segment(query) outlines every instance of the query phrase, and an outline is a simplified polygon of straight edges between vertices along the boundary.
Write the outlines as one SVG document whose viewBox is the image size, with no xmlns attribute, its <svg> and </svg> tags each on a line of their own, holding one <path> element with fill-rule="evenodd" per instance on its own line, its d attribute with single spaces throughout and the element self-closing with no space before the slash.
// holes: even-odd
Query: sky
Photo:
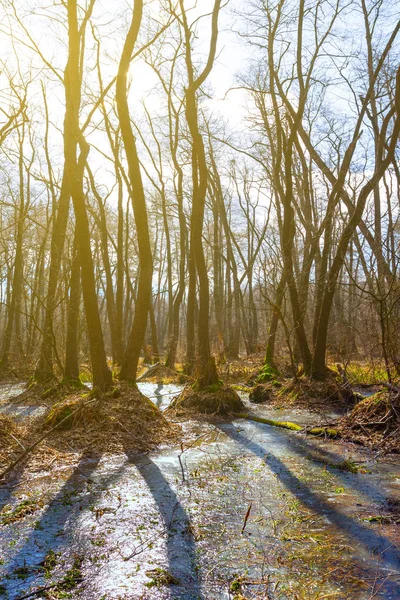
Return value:
<svg viewBox="0 0 400 600">
<path fill-rule="evenodd" d="M 247 0 L 228 0 L 221 10 L 219 21 L 219 34 L 216 60 L 212 71 L 207 81 L 207 89 L 211 91 L 211 97 L 204 102 L 211 110 L 230 122 L 233 127 L 241 125 L 245 112 L 245 93 L 241 90 L 228 90 L 235 86 L 237 74 L 245 70 L 248 60 L 248 48 L 240 39 L 234 30 L 240 25 L 236 12 L 248 4 Z M 48 61 L 52 63 L 62 75 L 66 59 L 66 46 L 65 9 L 60 5 L 32 0 L 14 0 L 17 10 L 32 37 Z M 115 75 L 124 40 L 124 33 L 127 29 L 132 13 L 132 1 L 114 3 L 109 0 L 96 0 L 93 20 L 96 24 L 107 58 L 102 62 L 103 78 L 106 83 Z M 152 91 L 158 80 L 151 69 L 141 60 L 136 60 L 131 67 L 132 84 L 130 92 L 130 99 L 135 111 L 140 109 L 140 101 L 144 100 L 150 112 L 157 113 L 160 101 L 158 95 Z M 197 38 L 195 42 L 195 57 L 204 64 L 207 59 L 212 19 L 208 16 L 199 20 L 197 28 Z M 50 107 L 53 111 L 54 117 L 61 126 L 63 115 L 63 90 L 59 82 L 48 86 L 50 97 Z M 22 64 L 33 64 L 33 70 L 38 82 L 45 74 L 42 61 L 36 57 L 32 61 L 32 51 L 21 43 L 17 43 L 17 52 Z M 185 0 L 189 22 L 212 11 L 214 0 Z M 11 64 L 13 51 L 5 35 L 1 40 L 1 33 L 7 30 L 9 21 L 4 18 L 0 24 L 0 43 L 10 51 L 3 54 Z M 150 0 L 145 15 L 149 12 L 158 16 L 159 8 L 158 0 Z M 25 34 L 17 32 L 14 25 L 13 30 L 17 38 L 23 40 Z M 87 53 L 88 64 L 91 59 L 88 48 Z"/>
<path fill-rule="evenodd" d="M 236 33 L 235 29 L 240 26 L 238 16 L 234 13 L 242 8 L 246 0 L 229 0 L 226 5 L 222 8 L 219 19 L 219 31 L 216 60 L 207 82 L 207 88 L 211 89 L 212 97 L 204 102 L 208 107 L 235 126 L 241 124 L 244 119 L 246 99 L 243 90 L 235 89 L 237 75 L 247 67 L 249 57 L 248 48 Z M 132 97 L 144 99 L 149 109 L 157 111 L 157 107 L 159 100 L 156 94 L 152 95 L 151 90 L 157 84 L 157 79 L 151 70 L 142 61 L 138 61 L 132 65 L 133 88 L 131 92 Z M 199 21 L 197 29 L 197 38 L 195 42 L 195 57 L 205 65 L 208 53 L 211 25 L 211 17 L 205 17 Z M 202 16 L 210 13 L 214 4 L 213 0 L 186 0 L 186 5 L 188 9 L 188 19 L 190 23 Z"/>
<path fill-rule="evenodd" d="M 246 131 L 246 118 L 250 101 L 243 89 L 237 89 L 238 76 L 248 70 L 251 57 L 251 50 L 244 40 L 237 35 L 237 30 L 243 28 L 243 22 L 238 14 L 249 9 L 252 0 L 229 0 L 222 8 L 219 21 L 219 35 L 216 62 L 204 88 L 211 91 L 209 98 L 202 100 L 221 122 L 227 122 L 229 130 L 241 133 Z M 15 0 L 19 14 L 48 60 L 62 71 L 66 60 L 66 46 L 65 9 L 59 4 L 35 0 Z M 132 9 L 132 0 L 113 2 L 109 0 L 96 0 L 93 18 L 104 44 L 103 51 L 107 55 L 102 62 L 103 77 L 106 84 L 115 75 Z M 160 95 L 153 90 L 157 82 L 155 75 L 143 60 L 136 60 L 131 67 L 132 84 L 130 92 L 132 115 L 134 119 L 139 119 L 143 112 L 139 101 L 144 100 L 150 113 L 155 116 L 160 110 Z M 62 146 L 61 131 L 64 114 L 63 89 L 60 83 L 48 84 L 48 99 L 54 125 L 52 136 L 55 154 L 59 153 L 61 169 L 62 163 Z M 39 107 L 42 101 L 39 82 L 46 74 L 39 58 L 32 60 L 32 52 L 20 43 L 16 51 L 24 66 L 32 62 L 35 80 L 31 87 L 31 93 L 35 98 Z M 204 64 L 208 53 L 211 19 L 209 15 L 198 22 L 195 54 L 199 64 Z M 215 0 L 185 0 L 188 11 L 189 22 L 202 15 L 210 13 Z M 349 97 L 339 98 L 344 88 L 336 85 L 331 88 L 333 109 L 342 110 Z M 2 31 L 7 28 L 7 19 L 0 19 L 0 43 L 3 42 L 3 57 L 7 57 L 7 42 L 10 57 L 13 52 L 6 37 L 1 38 Z M 158 16 L 159 10 L 158 0 L 149 0 L 147 10 L 151 9 L 153 15 Z M 89 46 L 87 51 L 88 65 L 94 65 Z M 350 31 L 359 26 L 355 21 L 349 24 Z M 52 21 L 45 17 L 44 13 L 53 15 Z M 390 18 L 387 23 L 390 28 L 394 25 Z M 101 165 L 101 160 L 97 156 L 95 164 Z M 386 9 L 393 2 L 387 0 Z"/>
<path fill-rule="evenodd" d="M 207 89 L 212 91 L 211 97 L 204 102 L 212 112 L 229 121 L 233 127 L 239 126 L 244 114 L 244 100 L 242 91 L 232 91 L 226 96 L 227 92 L 235 83 L 236 72 L 245 68 L 247 58 L 245 52 L 232 28 L 235 18 L 231 12 L 242 4 L 244 0 L 231 0 L 222 8 L 219 21 L 220 28 L 216 62 L 207 82 Z M 15 0 L 15 5 L 23 23 L 47 60 L 62 74 L 66 60 L 66 10 L 61 4 L 35 0 Z M 33 80 L 30 86 L 31 103 L 39 107 L 35 117 L 39 125 L 42 101 L 40 81 L 49 75 L 53 82 L 46 82 L 49 110 L 55 127 L 51 135 L 54 146 L 54 156 L 59 154 L 61 168 L 62 158 L 62 147 L 61 132 L 64 115 L 64 94 L 63 87 L 28 46 L 32 45 L 22 30 L 13 23 L 12 27 L 16 42 L 15 49 L 23 72 L 30 68 Z M 133 1 L 113 3 L 108 0 L 96 0 L 93 21 L 97 26 L 108 58 L 102 61 L 103 78 L 105 83 L 115 76 L 126 30 L 130 21 Z M 158 114 L 160 106 L 160 96 L 153 91 L 158 79 L 142 59 L 132 63 L 131 73 L 132 79 L 130 97 L 133 117 L 141 113 L 140 101 L 144 101 L 151 114 Z M 2 57 L 6 62 L 11 72 L 17 73 L 17 65 L 7 32 L 13 21 L 3 16 L 0 20 L 0 43 L 3 49 Z M 211 18 L 207 17 L 199 20 L 195 55 L 203 65 L 207 57 L 210 34 Z M 185 0 L 190 21 L 212 10 L 213 0 Z M 158 16 L 158 0 L 151 0 L 146 7 Z M 87 64 L 91 64 L 92 55 L 87 47 Z M 3 74 L 4 86 L 0 72 L 0 86 L 6 88 L 6 80 Z"/>
</svg>

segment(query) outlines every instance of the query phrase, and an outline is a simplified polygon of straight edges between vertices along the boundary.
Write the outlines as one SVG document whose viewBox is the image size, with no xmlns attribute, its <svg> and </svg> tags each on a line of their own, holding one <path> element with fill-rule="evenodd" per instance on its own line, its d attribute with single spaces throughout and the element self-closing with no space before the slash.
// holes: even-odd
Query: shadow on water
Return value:
<svg viewBox="0 0 400 600">
<path fill-rule="evenodd" d="M 348 486 L 373 500 L 381 503 L 385 502 L 387 495 L 383 489 L 375 484 L 365 480 L 360 473 L 356 478 L 354 474 L 331 466 L 340 463 L 344 460 L 343 455 L 324 448 L 296 435 L 290 434 L 286 434 L 291 438 L 284 442 L 298 455 L 303 457 L 319 466 L 325 465 L 332 468 L 332 472 Z M 254 421 L 254 426 L 263 431 L 263 425 Z"/>
<path fill-rule="evenodd" d="M 160 382 L 157 383 L 142 381 L 138 383 L 138 390 L 149 398 L 159 409 L 163 411 L 168 407 L 175 396 L 181 392 L 184 386 L 181 384 L 167 383 L 167 384 Z"/>
<path fill-rule="evenodd" d="M 201 583 L 198 573 L 195 543 L 188 515 L 160 468 L 148 457 L 131 455 L 126 451 L 127 457 L 122 464 L 112 468 L 112 472 L 104 474 L 104 466 L 99 470 L 101 455 L 92 456 L 84 455 L 64 482 L 58 487 L 59 474 L 53 480 L 46 491 L 50 499 L 36 522 L 21 520 L 17 525 L 6 528 L 4 541 L 7 549 L 5 558 L 7 563 L 0 567 L 2 581 L 6 586 L 9 600 L 15 600 L 34 587 L 45 586 L 43 562 L 50 550 L 54 553 L 59 552 L 67 562 L 72 562 L 74 556 L 85 556 L 92 534 L 88 536 L 87 525 L 93 521 L 93 515 L 88 521 L 84 512 L 92 508 L 105 491 L 120 481 L 133 465 L 137 470 L 155 503 L 166 533 L 165 550 L 169 573 L 177 579 L 177 584 L 169 586 L 174 599 L 197 600 L 202 598 Z M 18 492 L 24 470 L 24 464 L 7 487 L 0 488 L 0 505 L 6 505 Z M 165 396 L 163 386 L 159 384 L 153 392 L 156 405 L 161 405 Z M 49 481 L 48 476 L 43 481 L 40 477 L 34 482 L 42 491 Z M 94 483 L 91 478 L 97 471 L 100 475 Z M 168 388 L 168 397 L 172 393 Z M 18 574 L 23 572 L 23 578 Z"/>
<path fill-rule="evenodd" d="M 41 564 L 49 550 L 56 552 L 58 548 L 67 545 L 77 554 L 85 551 L 85 543 L 74 540 L 74 534 L 76 522 L 82 514 L 82 507 L 86 508 L 96 500 L 103 492 L 106 486 L 110 486 L 118 480 L 126 466 L 126 462 L 101 482 L 101 487 L 85 495 L 82 503 L 79 497 L 78 486 L 88 481 L 100 463 L 101 454 L 90 457 L 83 455 L 71 474 L 54 497 L 47 506 L 33 529 L 31 527 L 25 540 L 13 556 L 9 556 L 7 568 L 2 581 L 11 580 L 8 588 L 9 598 L 16 598 L 21 595 L 23 590 L 34 584 L 38 585 L 37 574 L 41 572 Z M 17 579 L 16 585 L 11 585 L 17 570 L 21 568 L 25 569 L 27 575 L 23 583 Z M 19 594 L 13 595 L 17 590 Z"/>
<path fill-rule="evenodd" d="M 25 465 L 21 464 L 15 471 L 9 479 L 3 480 L 0 481 L 0 512 L 9 502 L 14 492 L 18 487 L 22 485 L 22 478 L 25 472 Z"/>
<path fill-rule="evenodd" d="M 167 533 L 166 547 L 169 572 L 179 581 L 179 585 L 173 586 L 174 598 L 181 598 L 187 600 L 202 599 L 201 584 L 198 571 L 195 542 L 191 528 L 189 516 L 178 499 L 176 494 L 157 465 L 148 457 L 133 457 L 129 460 L 138 469 L 154 499 L 158 510 L 164 522 Z"/>
<path fill-rule="evenodd" d="M 44 510 L 34 529 L 32 523 L 26 527 L 21 523 L 21 544 L 8 550 L 6 577 L 10 600 L 16 600 L 28 587 L 42 585 L 40 565 L 49 549 L 66 553 L 70 561 L 71 555 L 84 553 L 88 546 L 88 531 L 79 519 L 83 511 L 88 510 L 105 491 L 117 483 L 122 489 L 126 484 L 128 492 L 140 497 L 137 513 L 127 507 L 125 518 L 118 516 L 121 524 L 118 534 L 133 521 L 133 516 L 146 520 L 145 502 L 156 508 L 164 527 L 165 539 L 162 543 L 162 560 L 166 556 L 168 572 L 180 583 L 168 585 L 169 597 L 179 600 L 196 600 L 204 598 L 198 566 L 196 547 L 188 513 L 168 480 L 175 475 L 166 466 L 162 457 L 152 460 L 149 456 L 131 455 L 126 448 L 127 460 L 110 467 L 108 463 L 99 470 L 100 477 L 92 488 L 89 482 L 92 474 L 98 470 L 101 455 L 90 458 L 84 456 Z M 285 487 L 307 508 L 329 521 L 331 527 L 343 533 L 360 548 L 359 552 L 354 551 L 354 558 L 373 579 L 380 567 L 400 573 L 400 558 L 397 546 L 393 547 L 388 539 L 374 530 L 372 526 L 363 525 L 355 517 L 344 514 L 326 501 L 324 497 L 293 473 L 283 461 L 286 457 L 304 459 L 322 468 L 321 463 L 341 461 L 343 456 L 297 436 L 253 422 L 249 429 L 238 431 L 232 424 L 222 424 L 217 427 L 236 444 L 236 452 L 242 452 L 242 448 L 262 459 Z M 375 500 L 382 501 L 385 493 L 375 485 L 359 476 L 335 470 L 335 476 L 342 478 L 348 486 Z M 14 479 L 13 486 L 0 491 L 0 507 L 13 493 L 19 479 Z M 400 582 L 387 582 L 391 598 L 400 598 Z M 154 400 L 158 406 L 162 405 L 165 388 L 159 384 L 153 392 Z M 28 567 L 28 575 L 25 581 L 17 581 L 15 570 L 24 566 Z M 229 441 L 229 452 L 235 452 L 235 446 Z M 76 495 L 68 503 L 68 496 L 75 491 Z M 137 480 L 136 470 L 144 482 Z M 146 491 L 136 495 L 137 490 Z M 115 563 L 110 562 L 110 570 Z"/>
<path fill-rule="evenodd" d="M 333 507 L 329 505 L 315 492 L 307 485 L 293 474 L 279 458 L 271 454 L 271 447 L 267 448 L 241 434 L 232 425 L 220 426 L 221 430 L 232 439 L 258 457 L 263 459 L 265 463 L 284 485 L 301 503 L 314 512 L 326 518 L 338 529 L 345 533 L 377 559 L 381 558 L 382 562 L 381 567 L 390 568 L 400 573 L 400 562 L 399 549 L 394 547 L 388 539 L 363 525 L 352 518 L 339 512 Z M 400 583 L 395 588 L 396 592 L 400 594 Z"/>
<path fill-rule="evenodd" d="M 3 571 L 2 581 L 6 583 L 10 600 L 18 598 L 34 586 L 47 585 L 41 578 L 43 574 L 43 561 L 50 550 L 55 553 L 61 549 L 63 556 L 66 548 L 70 557 L 86 555 L 88 539 L 86 529 L 82 529 L 78 522 L 88 508 L 95 505 L 97 499 L 123 476 L 129 465 L 134 465 L 155 501 L 156 507 L 165 526 L 166 539 L 165 548 L 168 565 L 168 571 L 179 583 L 169 586 L 175 599 L 197 600 L 202 598 L 201 583 L 198 573 L 195 543 L 188 515 L 160 468 L 149 457 L 143 456 L 129 457 L 110 474 L 100 479 L 89 493 L 84 493 L 84 486 L 96 471 L 102 455 L 97 455 L 89 460 L 87 456 L 82 458 L 71 474 L 47 506 L 34 526 L 29 525 L 27 530 L 21 522 L 23 543 L 13 551 L 11 547 L 7 553 L 7 565 Z M 18 575 L 22 568 L 24 572 L 24 580 L 20 579 Z"/>
</svg>

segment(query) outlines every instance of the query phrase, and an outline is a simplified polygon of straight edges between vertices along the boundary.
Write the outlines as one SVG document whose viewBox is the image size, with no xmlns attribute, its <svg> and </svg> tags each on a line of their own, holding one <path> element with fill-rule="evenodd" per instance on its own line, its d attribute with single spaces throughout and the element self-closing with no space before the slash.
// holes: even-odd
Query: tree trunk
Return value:
<svg viewBox="0 0 400 600">
<path fill-rule="evenodd" d="M 126 38 L 118 69 L 116 88 L 116 99 L 117 109 L 128 166 L 129 178 L 133 194 L 131 198 L 136 226 L 139 254 L 139 270 L 138 291 L 136 300 L 134 318 L 120 374 L 120 378 L 136 382 L 138 362 L 146 330 L 147 322 L 151 299 L 153 264 L 151 249 L 145 196 L 139 159 L 131 124 L 127 95 L 127 78 L 132 54 L 137 40 L 142 18 L 143 0 L 135 0 L 130 29 Z"/>
<path fill-rule="evenodd" d="M 80 307 L 81 285 L 81 272 L 78 251 L 78 241 L 77 230 L 75 227 L 75 232 L 73 244 L 73 252 L 71 266 L 70 291 L 68 308 L 67 325 L 66 348 L 64 377 L 69 382 L 79 382 L 78 343 L 78 331 Z"/>
<path fill-rule="evenodd" d="M 66 108 L 64 146 L 65 158 L 65 174 L 71 186 L 71 193 L 76 221 L 76 232 L 78 239 L 78 254 L 81 267 L 82 283 L 82 288 L 93 375 L 93 386 L 104 390 L 112 384 L 112 376 L 107 364 L 97 298 L 89 224 L 88 219 L 83 188 L 83 176 L 89 150 L 89 146 L 80 131 L 79 124 L 80 92 L 81 83 L 80 60 L 80 45 L 82 33 L 78 25 L 77 13 L 78 9 L 76 0 L 68 0 L 68 9 L 69 56 L 65 80 L 65 88 Z M 76 158 L 78 142 L 80 147 L 79 159 Z"/>
</svg>

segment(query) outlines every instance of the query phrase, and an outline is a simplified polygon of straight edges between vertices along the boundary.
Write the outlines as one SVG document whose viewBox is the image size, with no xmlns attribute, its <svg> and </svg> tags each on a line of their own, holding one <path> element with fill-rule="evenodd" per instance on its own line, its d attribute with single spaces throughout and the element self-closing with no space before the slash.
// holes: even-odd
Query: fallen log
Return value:
<svg viewBox="0 0 400 600">
<path fill-rule="evenodd" d="M 151 366 L 143 373 L 138 377 L 137 377 L 136 381 L 138 382 L 148 377 L 151 377 L 153 373 L 155 373 L 159 368 L 163 366 L 161 362 L 157 362 L 157 363 Z"/>
<path fill-rule="evenodd" d="M 291 421 L 281 421 L 260 417 L 246 413 L 237 413 L 236 417 L 261 423 L 276 427 L 282 428 L 294 431 L 301 432 L 311 435 L 322 437 L 327 437 L 334 439 L 340 437 L 339 432 L 335 429 L 327 427 L 327 426 L 307 428 Z"/>
<path fill-rule="evenodd" d="M 175 377 L 184 378 L 186 381 L 193 380 L 193 378 L 183 373 L 180 373 L 171 369 L 161 362 L 157 362 L 157 363 L 151 366 L 136 379 L 137 382 L 143 381 L 143 380 L 157 375 L 159 370 L 163 376 Z"/>
</svg>

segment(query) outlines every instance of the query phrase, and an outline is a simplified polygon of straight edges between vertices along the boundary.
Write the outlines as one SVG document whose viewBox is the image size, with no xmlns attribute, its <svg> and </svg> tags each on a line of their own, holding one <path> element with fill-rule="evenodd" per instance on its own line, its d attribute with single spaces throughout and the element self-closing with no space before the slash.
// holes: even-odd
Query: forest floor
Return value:
<svg viewBox="0 0 400 600">
<path fill-rule="evenodd" d="M 96 419 L 89 414 L 78 423 L 80 430 L 87 428 L 91 443 L 84 444 L 82 431 L 65 430 L 42 444 L 23 465 L 0 487 L 0 598 L 15 600 L 24 598 L 102 600 L 292 599 L 317 600 L 332 598 L 343 600 L 396 599 L 400 597 L 400 480 L 398 456 L 382 454 L 349 441 L 320 439 L 250 420 L 197 417 L 164 412 L 184 384 L 142 380 L 138 388 L 167 416 L 168 426 L 152 417 L 147 404 L 143 404 L 147 417 L 146 445 L 141 449 L 136 438 L 141 430 L 132 431 L 134 415 L 120 422 L 133 436 L 114 423 L 98 437 L 94 434 Z M 345 407 L 322 402 L 313 412 L 301 403 L 277 401 L 250 406 L 245 385 L 237 385 L 248 410 L 258 417 L 299 423 L 304 426 L 324 425 L 342 417 Z M 39 402 L 19 395 L 24 389 L 19 383 L 0 388 L 0 415 L 16 428 L 14 438 L 27 442 L 34 423 L 43 421 L 49 413 L 49 401 Z M 121 411 L 126 408 L 123 397 L 109 398 L 109 405 L 122 403 Z M 109 409 L 104 409 L 104 422 L 109 418 Z"/>
</svg>

